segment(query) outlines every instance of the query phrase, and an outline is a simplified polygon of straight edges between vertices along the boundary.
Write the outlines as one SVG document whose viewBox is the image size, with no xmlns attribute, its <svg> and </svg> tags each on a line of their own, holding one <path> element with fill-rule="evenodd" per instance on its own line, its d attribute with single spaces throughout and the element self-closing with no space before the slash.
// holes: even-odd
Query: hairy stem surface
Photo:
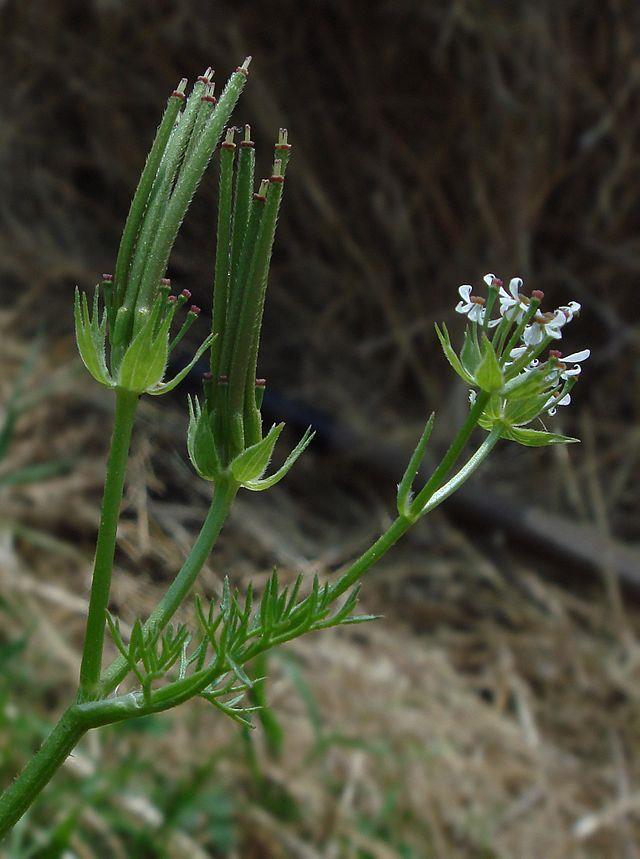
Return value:
<svg viewBox="0 0 640 859">
<path fill-rule="evenodd" d="M 72 706 L 63 715 L 36 753 L 29 761 L 23 770 L 8 788 L 0 796 L 0 840 L 5 836 L 22 816 L 66 759 L 85 732 L 86 727 L 77 707 Z"/>
</svg>

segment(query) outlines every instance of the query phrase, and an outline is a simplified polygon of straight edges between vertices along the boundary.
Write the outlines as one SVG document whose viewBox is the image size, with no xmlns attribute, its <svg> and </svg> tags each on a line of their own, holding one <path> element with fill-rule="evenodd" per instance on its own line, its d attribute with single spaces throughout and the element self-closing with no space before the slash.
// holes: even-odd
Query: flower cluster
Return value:
<svg viewBox="0 0 640 859">
<path fill-rule="evenodd" d="M 523 280 L 518 277 L 511 278 L 507 287 L 493 273 L 484 276 L 487 297 L 474 294 L 470 284 L 459 286 L 460 300 L 454 309 L 470 320 L 459 355 L 453 350 L 446 326 L 437 327 L 437 333 L 446 356 L 455 370 L 470 386 L 469 402 L 478 413 L 478 424 L 489 430 L 499 424 L 503 429 L 503 436 L 527 445 L 539 445 L 572 441 L 564 436 L 524 428 L 543 414 L 554 415 L 558 407 L 569 405 L 573 388 L 581 371 L 581 365 L 590 355 L 590 349 L 583 349 L 565 356 L 556 348 L 566 326 L 580 314 L 580 304 L 574 300 L 549 312 L 542 309 L 543 293 L 535 289 L 529 296 L 523 292 Z"/>
</svg>

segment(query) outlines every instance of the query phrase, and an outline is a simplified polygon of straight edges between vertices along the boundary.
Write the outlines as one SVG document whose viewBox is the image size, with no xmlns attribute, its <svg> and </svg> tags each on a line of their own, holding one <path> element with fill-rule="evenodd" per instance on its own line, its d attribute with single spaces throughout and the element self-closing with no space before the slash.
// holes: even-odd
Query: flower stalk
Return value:
<svg viewBox="0 0 640 859">
<path fill-rule="evenodd" d="M 102 661 L 106 616 L 115 551 L 117 528 L 123 492 L 125 475 L 133 426 L 138 399 L 137 395 L 120 389 L 116 394 L 116 406 L 111 444 L 107 466 L 91 589 L 80 674 L 78 701 L 90 700 L 96 696 Z"/>
</svg>

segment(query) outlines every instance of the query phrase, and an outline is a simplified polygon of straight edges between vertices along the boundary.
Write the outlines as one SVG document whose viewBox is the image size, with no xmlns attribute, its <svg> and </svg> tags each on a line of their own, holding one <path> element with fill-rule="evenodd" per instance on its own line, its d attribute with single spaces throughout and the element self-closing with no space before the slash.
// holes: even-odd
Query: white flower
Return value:
<svg viewBox="0 0 640 859">
<path fill-rule="evenodd" d="M 558 405 L 559 406 L 568 406 L 571 402 L 571 396 L 569 392 L 562 397 L 558 401 L 553 397 L 550 398 L 545 405 L 544 409 L 545 408 L 550 416 L 556 415 Z"/>
<path fill-rule="evenodd" d="M 467 315 L 470 320 L 482 324 L 485 312 L 484 308 L 485 302 L 483 298 L 472 295 L 472 285 L 465 284 L 459 287 L 458 292 L 462 299 L 455 307 L 456 312 Z"/>
<path fill-rule="evenodd" d="M 507 362 L 504 365 L 505 369 L 509 368 L 515 363 L 529 350 L 529 346 L 520 346 L 512 349 L 509 354 L 513 361 Z M 521 372 L 527 373 L 536 368 L 540 363 L 538 359 L 534 359 L 525 366 Z"/>
<path fill-rule="evenodd" d="M 484 282 L 489 286 L 501 286 L 502 282 L 495 274 L 491 273 L 487 273 L 483 278 Z"/>
<path fill-rule="evenodd" d="M 590 349 L 585 349 L 560 359 L 560 370 L 561 368 L 560 378 L 566 380 L 579 375 L 581 371 L 580 363 L 588 359 L 590 355 Z M 569 364 L 573 364 L 575 366 L 568 367 Z"/>
<path fill-rule="evenodd" d="M 510 280 L 508 291 L 501 285 L 499 291 L 500 314 L 513 321 L 520 322 L 528 307 L 529 300 L 519 293 L 523 285 L 522 278 L 515 277 Z"/>
<path fill-rule="evenodd" d="M 559 310 L 560 310 L 564 313 L 567 322 L 571 322 L 575 316 L 579 315 L 581 308 L 581 304 L 575 301 L 570 301 L 568 305 L 560 306 Z"/>
<path fill-rule="evenodd" d="M 559 309 L 553 313 L 537 314 L 532 323 L 525 328 L 523 335 L 523 341 L 528 346 L 535 346 L 540 344 L 546 337 L 550 337 L 554 339 L 560 339 L 562 335 L 561 330 L 567 321 L 567 317 L 563 311 Z"/>
<path fill-rule="evenodd" d="M 468 399 L 470 404 L 473 405 L 475 404 L 477 397 L 477 392 L 473 389 L 469 389 Z"/>
</svg>

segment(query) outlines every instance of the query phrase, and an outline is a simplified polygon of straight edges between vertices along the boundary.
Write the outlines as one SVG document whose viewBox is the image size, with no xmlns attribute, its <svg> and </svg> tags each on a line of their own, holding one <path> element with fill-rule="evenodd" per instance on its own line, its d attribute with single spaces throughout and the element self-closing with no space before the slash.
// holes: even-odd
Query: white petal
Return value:
<svg viewBox="0 0 640 859">
<path fill-rule="evenodd" d="M 492 286 L 493 282 L 496 277 L 493 273 L 487 273 L 483 278 L 484 282 L 488 285 L 486 286 Z"/>
<path fill-rule="evenodd" d="M 455 312 L 466 314 L 472 306 L 470 303 L 463 301 L 459 301 L 455 308 Z"/>
<path fill-rule="evenodd" d="M 500 308 L 500 314 L 510 321 L 514 321 L 518 316 L 519 312 L 517 303 L 510 298 L 508 299 L 501 299 Z"/>
<path fill-rule="evenodd" d="M 585 349 L 578 352 L 572 354 L 568 356 L 562 358 L 562 363 L 579 363 L 588 359 L 591 353 L 589 349 Z"/>
<path fill-rule="evenodd" d="M 468 316 L 470 320 L 482 323 L 484 316 L 484 308 L 480 305 L 474 303 L 468 313 Z"/>
<path fill-rule="evenodd" d="M 528 346 L 534 346 L 540 343 L 544 336 L 540 325 L 534 323 L 534 324 L 525 327 L 523 338 L 524 343 Z"/>
<path fill-rule="evenodd" d="M 561 374 L 561 378 L 565 379 L 565 380 L 569 378 L 574 376 L 578 376 L 581 372 L 581 366 L 577 366 L 564 370 Z"/>
<path fill-rule="evenodd" d="M 522 279 L 518 277 L 515 277 L 510 280 L 509 287 L 509 291 L 514 298 L 519 302 L 519 297 L 520 291 L 523 285 Z"/>
<path fill-rule="evenodd" d="M 521 357 L 527 350 L 528 346 L 519 346 L 521 347 L 516 347 L 510 351 L 510 357 L 517 359 Z"/>
<path fill-rule="evenodd" d="M 555 406 L 549 409 L 548 408 L 548 413 L 550 416 L 554 416 L 557 412 L 557 408 Z"/>
<path fill-rule="evenodd" d="M 496 319 L 489 321 L 488 326 L 490 328 L 492 328 L 498 325 L 501 321 L 500 319 Z"/>
<path fill-rule="evenodd" d="M 558 401 L 557 405 L 562 406 L 566 406 L 570 404 L 571 402 L 571 395 L 568 393 Z"/>
<path fill-rule="evenodd" d="M 472 286 L 468 284 L 464 284 L 458 288 L 458 292 L 461 297 L 464 301 L 468 303 L 470 296 L 472 292 Z"/>
</svg>

